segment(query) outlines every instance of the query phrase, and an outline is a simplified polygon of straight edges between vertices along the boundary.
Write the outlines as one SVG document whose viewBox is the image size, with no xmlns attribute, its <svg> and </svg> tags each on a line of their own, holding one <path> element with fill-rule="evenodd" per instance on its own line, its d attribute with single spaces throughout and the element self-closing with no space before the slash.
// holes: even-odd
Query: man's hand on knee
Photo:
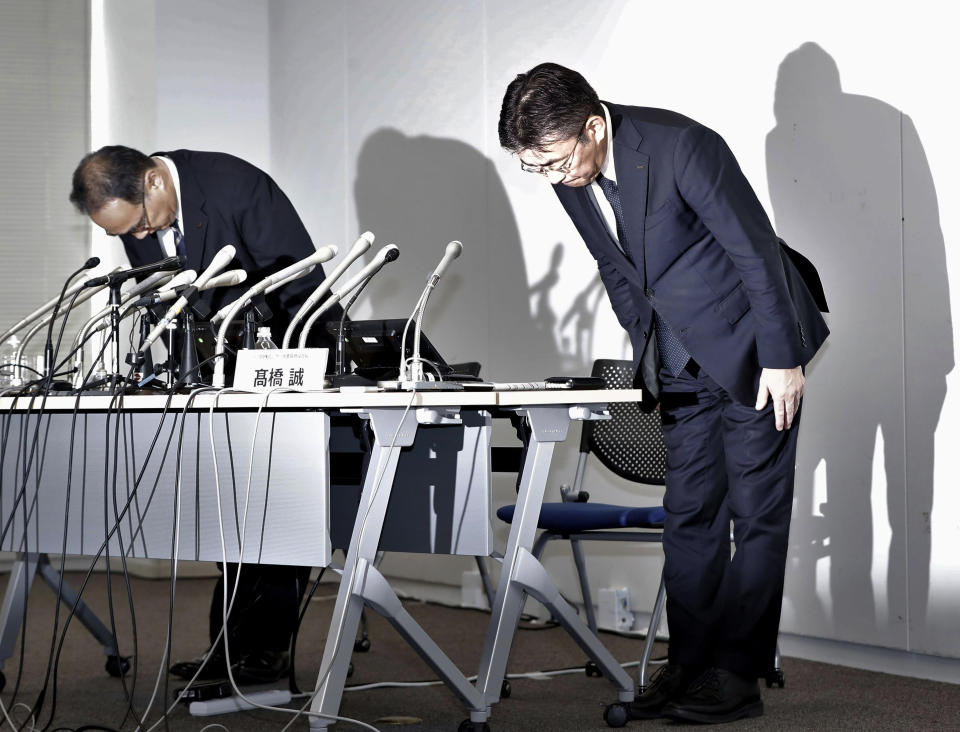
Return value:
<svg viewBox="0 0 960 732">
<path fill-rule="evenodd" d="M 805 380 L 801 366 L 790 369 L 763 368 L 760 377 L 756 407 L 758 411 L 765 408 L 768 396 L 772 399 L 777 430 L 789 429 L 792 425 L 794 417 L 799 408 L 804 388 Z"/>
</svg>

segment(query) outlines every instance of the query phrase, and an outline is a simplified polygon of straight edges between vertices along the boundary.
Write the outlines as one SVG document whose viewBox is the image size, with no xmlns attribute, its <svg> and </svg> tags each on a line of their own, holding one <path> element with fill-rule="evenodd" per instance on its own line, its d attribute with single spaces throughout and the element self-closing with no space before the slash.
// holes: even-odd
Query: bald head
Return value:
<svg viewBox="0 0 960 732">
<path fill-rule="evenodd" d="M 72 189 L 69 199 L 80 212 L 89 215 L 98 211 L 112 199 L 139 205 L 143 197 L 145 173 L 156 166 L 155 161 L 137 150 L 123 146 L 107 146 L 85 156 L 74 171 Z"/>
</svg>

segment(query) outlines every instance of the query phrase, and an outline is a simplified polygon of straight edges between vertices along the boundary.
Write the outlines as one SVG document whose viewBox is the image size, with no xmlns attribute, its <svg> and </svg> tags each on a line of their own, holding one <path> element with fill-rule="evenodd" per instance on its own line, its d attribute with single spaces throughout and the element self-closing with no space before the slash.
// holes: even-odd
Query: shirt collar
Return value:
<svg viewBox="0 0 960 732">
<path fill-rule="evenodd" d="M 605 104 L 601 103 L 604 112 L 607 136 L 607 144 L 606 153 L 600 171 L 603 176 L 617 183 L 613 150 L 613 127 L 609 110 Z"/>
<path fill-rule="evenodd" d="M 185 226 L 183 220 L 183 210 L 181 196 L 181 191 L 178 171 L 176 165 L 171 158 L 164 156 L 153 156 L 167 167 L 172 179 L 177 199 L 177 212 L 176 217 L 179 224 L 179 228 L 181 232 L 185 231 Z"/>
</svg>

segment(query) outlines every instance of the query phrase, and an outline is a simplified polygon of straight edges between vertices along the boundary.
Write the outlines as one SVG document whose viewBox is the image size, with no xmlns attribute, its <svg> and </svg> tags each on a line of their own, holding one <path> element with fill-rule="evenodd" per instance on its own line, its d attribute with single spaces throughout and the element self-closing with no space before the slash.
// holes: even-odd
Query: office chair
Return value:
<svg viewBox="0 0 960 732">
<path fill-rule="evenodd" d="M 562 503 L 543 503 L 538 524 L 543 531 L 536 541 L 532 553 L 539 561 L 548 541 L 570 540 L 588 626 L 594 634 L 598 633 L 581 543 L 587 541 L 662 542 L 665 513 L 662 506 L 632 507 L 589 502 L 589 494 L 582 489 L 587 458 L 592 454 L 610 471 L 627 480 L 648 485 L 664 485 L 666 454 L 659 413 L 643 413 L 635 402 L 609 404 L 610 420 L 584 422 L 574 483 L 572 487 L 561 486 Z M 638 671 L 639 688 L 641 692 L 647 687 L 653 647 L 661 621 L 666 598 L 662 573 Z M 591 375 L 602 378 L 607 389 L 624 389 L 633 387 L 633 367 L 630 361 L 599 359 L 594 362 Z M 782 688 L 784 684 L 778 648 L 773 668 L 765 677 L 768 688 L 775 683 Z M 509 505 L 497 510 L 497 517 L 509 524 L 513 518 L 515 506 Z M 599 668 L 590 660 L 585 669 L 588 676 L 600 676 Z"/>
</svg>

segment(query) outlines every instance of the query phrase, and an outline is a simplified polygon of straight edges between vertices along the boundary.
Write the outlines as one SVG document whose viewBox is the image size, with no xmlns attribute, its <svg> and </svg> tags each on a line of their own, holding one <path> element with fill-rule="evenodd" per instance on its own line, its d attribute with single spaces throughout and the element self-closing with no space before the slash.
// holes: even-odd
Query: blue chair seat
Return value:
<svg viewBox="0 0 960 732">
<path fill-rule="evenodd" d="M 567 503 L 543 503 L 538 522 L 538 528 L 555 533 L 568 534 L 596 530 L 623 528 L 636 528 L 663 529 L 665 512 L 662 506 L 634 507 L 596 503 L 565 502 Z M 507 505 L 497 510 L 498 519 L 511 524 L 516 505 Z"/>
</svg>

